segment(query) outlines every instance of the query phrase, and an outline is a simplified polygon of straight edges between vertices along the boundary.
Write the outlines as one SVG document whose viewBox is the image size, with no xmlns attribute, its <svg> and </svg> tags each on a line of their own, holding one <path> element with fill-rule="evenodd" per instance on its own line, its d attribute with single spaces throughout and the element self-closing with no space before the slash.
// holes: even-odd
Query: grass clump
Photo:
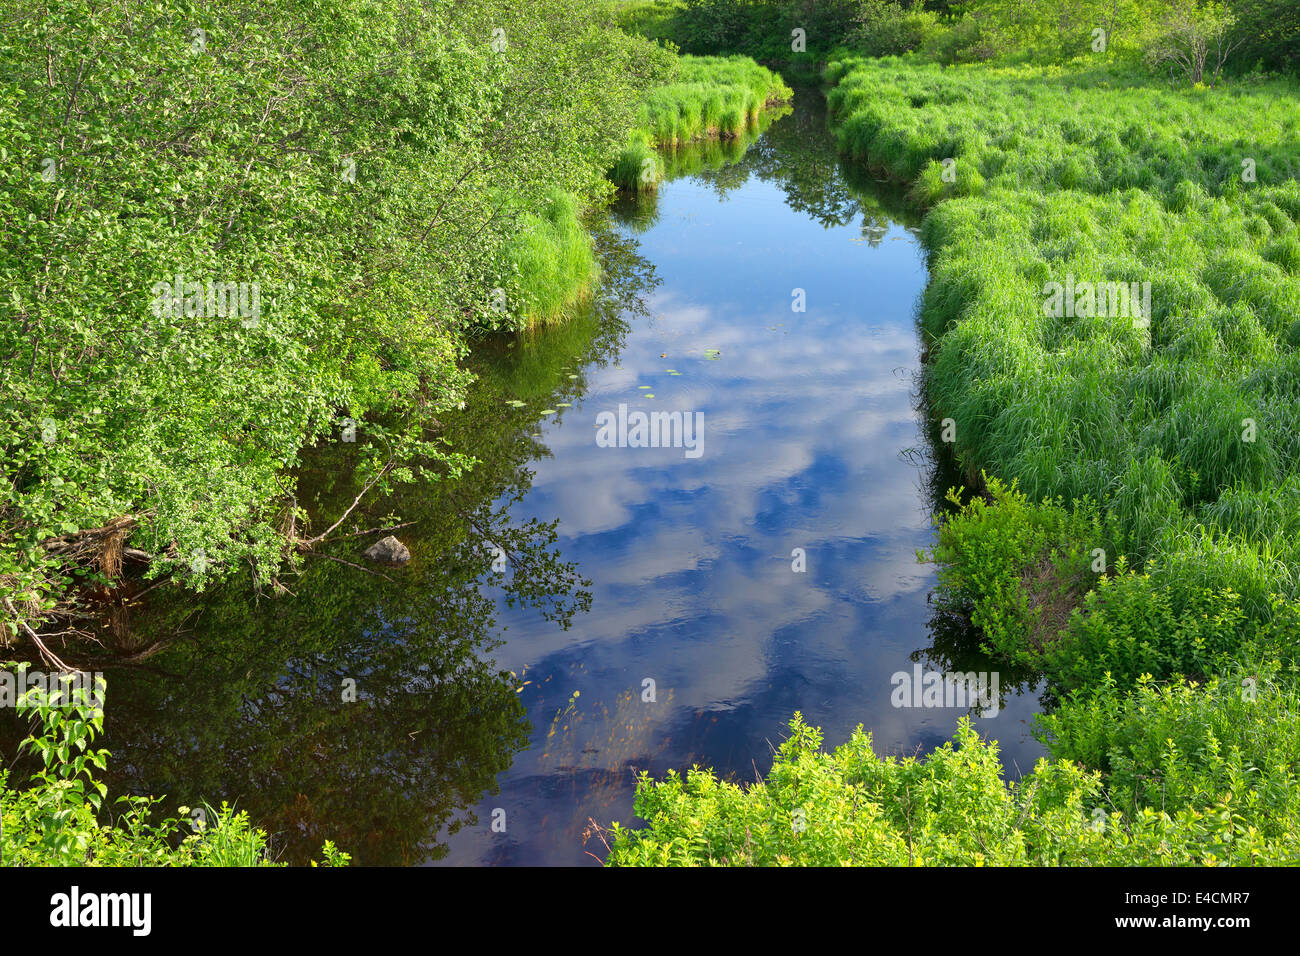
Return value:
<svg viewBox="0 0 1300 956">
<path fill-rule="evenodd" d="M 648 90 L 638 107 L 634 130 L 610 171 L 610 178 L 618 187 L 633 191 L 652 191 L 662 179 L 666 168 L 655 148 L 672 147 L 699 140 L 739 138 L 757 126 L 760 114 L 767 107 L 790 99 L 792 91 L 776 74 L 745 56 L 682 57 L 672 82 Z"/>
<path fill-rule="evenodd" d="M 506 256 L 514 268 L 514 301 L 518 303 L 517 320 L 523 327 L 532 328 L 557 322 L 570 314 L 574 308 L 588 297 L 599 272 L 591 236 L 582 223 L 578 204 L 572 196 L 560 190 L 552 190 L 539 213 L 521 216 L 519 231 L 506 250 Z"/>
</svg>

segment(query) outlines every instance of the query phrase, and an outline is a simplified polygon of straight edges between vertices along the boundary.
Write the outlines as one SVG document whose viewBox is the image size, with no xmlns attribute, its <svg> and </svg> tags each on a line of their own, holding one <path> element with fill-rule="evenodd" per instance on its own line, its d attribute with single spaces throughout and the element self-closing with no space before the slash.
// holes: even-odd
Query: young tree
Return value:
<svg viewBox="0 0 1300 956">
<path fill-rule="evenodd" d="M 1207 64 L 1213 59 L 1212 82 L 1218 78 L 1230 54 L 1241 42 L 1230 35 L 1236 20 L 1220 3 L 1208 3 L 1200 6 L 1193 0 L 1180 0 L 1164 19 L 1161 29 L 1146 55 L 1147 63 L 1153 67 L 1167 64 L 1182 71 L 1192 84 L 1203 83 Z"/>
</svg>

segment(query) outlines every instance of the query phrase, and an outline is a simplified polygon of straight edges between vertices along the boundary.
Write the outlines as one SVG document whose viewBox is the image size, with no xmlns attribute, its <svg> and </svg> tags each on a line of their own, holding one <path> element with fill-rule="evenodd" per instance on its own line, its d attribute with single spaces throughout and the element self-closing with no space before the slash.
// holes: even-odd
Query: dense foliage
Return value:
<svg viewBox="0 0 1300 956">
<path fill-rule="evenodd" d="M 1233 749 L 1230 736 L 1223 752 L 1181 751 L 1175 741 L 1158 750 L 1153 779 L 1136 801 L 1127 776 L 1112 790 L 1108 777 L 1066 758 L 1041 759 L 1032 772 L 1014 783 L 1004 782 L 996 744 L 981 740 L 964 718 L 954 738 L 924 758 L 879 758 L 861 727 L 830 755 L 820 750 L 821 735 L 796 716 L 765 780 L 743 788 L 698 769 L 657 782 L 642 775 L 635 811 L 649 822 L 643 831 L 613 827 L 610 865 L 915 865 L 1012 866 L 1280 864 L 1294 862 L 1300 852 L 1300 806 L 1293 794 L 1294 764 L 1280 763 L 1282 754 L 1295 761 L 1295 732 L 1278 734 L 1277 749 L 1265 751 L 1270 773 L 1266 798 L 1253 789 L 1225 789 L 1230 783 L 1252 783 L 1250 754 Z M 1159 696 L 1164 719 L 1184 722 L 1188 739 L 1211 749 L 1218 743 L 1211 720 L 1196 723 L 1195 695 Z M 1295 723 L 1295 697 L 1290 694 L 1284 704 L 1267 705 Z M 1163 807 L 1159 796 L 1175 787 L 1178 799 Z"/>
<path fill-rule="evenodd" d="M 1138 62 L 1156 49 L 1177 49 L 1178 58 L 1154 57 L 1152 62 L 1163 67 L 1197 51 L 1201 39 L 1208 42 L 1209 74 L 1220 65 L 1236 73 L 1256 68 L 1290 72 L 1300 66 L 1300 8 L 1288 0 L 993 0 L 634 0 L 619 5 L 621 21 L 630 29 L 677 44 L 684 51 L 696 54 L 743 53 L 759 59 L 796 65 L 802 60 L 822 61 L 837 50 L 877 57 L 916 51 L 927 59 L 950 64 L 1005 59 L 1060 63 L 1081 55 L 1101 54 Z"/>
<path fill-rule="evenodd" d="M 305 446 L 342 439 L 348 422 L 359 422 L 360 466 L 373 491 L 421 476 L 456 475 L 468 461 L 429 430 L 438 413 L 461 404 L 467 377 L 459 365 L 469 334 L 549 318 L 581 296 L 594 260 L 575 218 L 580 206 L 609 192 L 603 173 L 623 143 L 642 92 L 663 74 L 669 55 L 616 29 L 601 7 L 579 0 L 540 0 L 523 8 L 498 0 L 450 4 L 390 0 L 277 4 L 256 11 L 236 2 L 66 3 L 11 5 L 0 38 L 0 285 L 0 442 L 5 468 L 0 501 L 0 589 L 8 639 L 70 605 L 91 574 L 114 579 L 125 558 L 198 587 L 241 566 L 265 583 L 287 559 L 318 544 L 337 514 L 308 529 L 296 503 L 291 472 Z"/>
</svg>

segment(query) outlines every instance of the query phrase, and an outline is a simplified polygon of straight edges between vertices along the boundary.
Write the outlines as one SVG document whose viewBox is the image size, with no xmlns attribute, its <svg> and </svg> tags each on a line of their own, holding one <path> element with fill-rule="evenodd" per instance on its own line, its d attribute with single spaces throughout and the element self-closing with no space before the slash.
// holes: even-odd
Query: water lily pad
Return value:
<svg viewBox="0 0 1300 956">
<path fill-rule="evenodd" d="M 545 415 L 551 415 L 556 413 L 556 409 L 552 408 L 549 408 L 541 410 L 540 414 Z"/>
</svg>

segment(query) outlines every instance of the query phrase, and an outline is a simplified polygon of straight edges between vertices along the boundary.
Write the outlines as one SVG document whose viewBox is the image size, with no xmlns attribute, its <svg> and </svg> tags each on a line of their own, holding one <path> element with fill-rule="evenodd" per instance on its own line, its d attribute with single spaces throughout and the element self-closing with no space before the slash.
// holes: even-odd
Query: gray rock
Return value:
<svg viewBox="0 0 1300 956">
<path fill-rule="evenodd" d="M 389 535 L 376 543 L 364 552 L 365 557 L 375 562 L 390 565 L 401 565 L 410 560 L 411 554 L 408 548 L 394 536 Z"/>
</svg>

